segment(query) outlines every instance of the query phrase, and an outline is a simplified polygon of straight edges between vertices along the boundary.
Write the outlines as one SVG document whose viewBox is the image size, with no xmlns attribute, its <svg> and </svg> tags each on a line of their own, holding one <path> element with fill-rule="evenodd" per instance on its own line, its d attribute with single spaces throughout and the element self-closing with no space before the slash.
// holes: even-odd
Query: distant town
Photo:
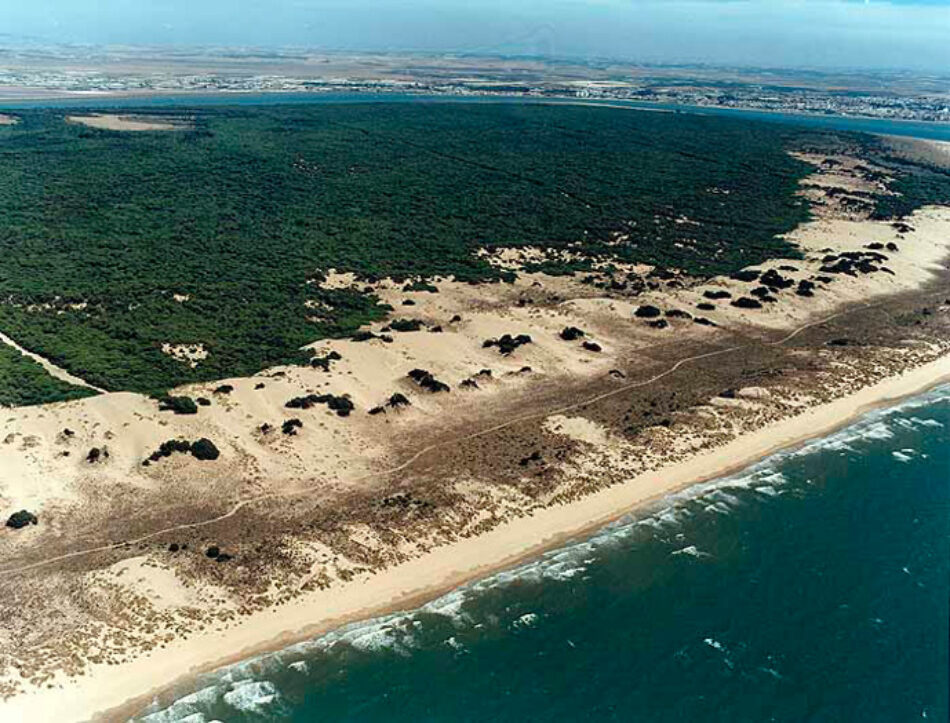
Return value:
<svg viewBox="0 0 950 723">
<path fill-rule="evenodd" d="M 72 95 L 177 93 L 186 92 L 397 93 L 617 100 L 665 104 L 949 123 L 950 119 L 950 76 L 926 77 L 903 72 L 853 73 L 805 70 L 638 65 L 614 61 L 588 62 L 517 57 L 480 57 L 453 55 L 364 54 L 293 51 L 139 48 L 78 48 L 62 46 L 0 47 L 0 100 L 53 97 Z"/>
</svg>

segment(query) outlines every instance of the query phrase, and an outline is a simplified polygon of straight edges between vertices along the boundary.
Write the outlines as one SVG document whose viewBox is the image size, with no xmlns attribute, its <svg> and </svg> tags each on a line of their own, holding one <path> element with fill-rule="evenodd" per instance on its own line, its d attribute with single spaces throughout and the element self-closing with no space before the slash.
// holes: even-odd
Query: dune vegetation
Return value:
<svg viewBox="0 0 950 723">
<path fill-rule="evenodd" d="M 536 105 L 375 103 L 371 104 L 240 107 L 188 111 L 194 127 L 174 133 L 113 131 L 65 122 L 65 111 L 18 110 L 19 123 L 0 130 L 0 328 L 23 345 L 98 387 L 158 393 L 182 383 L 248 375 L 275 364 L 308 362 L 300 347 L 319 338 L 347 336 L 390 310 L 364 288 L 328 289 L 320 283 L 328 269 L 355 272 L 358 278 L 394 277 L 422 289 L 437 275 L 473 282 L 496 281 L 511 273 L 494 267 L 476 253 L 481 249 L 530 245 L 570 250 L 569 261 L 540 261 L 529 268 L 561 274 L 588 268 L 594 259 L 638 262 L 681 269 L 698 276 L 729 273 L 778 255 L 795 257 L 797 250 L 779 237 L 809 216 L 807 202 L 795 193 L 810 167 L 785 153 L 788 148 L 830 141 L 822 135 L 783 125 L 689 115 L 609 111 L 602 108 Z M 207 354 L 192 365 L 162 351 L 168 346 L 200 346 Z M 919 202 L 911 195 L 901 199 L 900 212 Z M 928 199 L 936 193 L 930 179 L 921 194 Z M 921 183 L 903 182 L 913 192 Z"/>
<path fill-rule="evenodd" d="M 77 399 L 95 395 L 95 391 L 86 387 L 76 386 L 51 376 L 39 363 L 25 356 L 15 349 L 0 343 L 0 406 L 21 406 Z"/>
</svg>

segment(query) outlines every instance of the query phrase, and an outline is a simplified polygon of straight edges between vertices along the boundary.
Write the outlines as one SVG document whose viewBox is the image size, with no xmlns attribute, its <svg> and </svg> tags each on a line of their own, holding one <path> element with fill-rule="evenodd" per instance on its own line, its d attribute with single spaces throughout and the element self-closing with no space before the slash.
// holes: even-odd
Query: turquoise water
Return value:
<svg viewBox="0 0 950 723">
<path fill-rule="evenodd" d="M 871 415 L 852 426 L 793 452 L 776 455 L 736 476 L 702 485 L 521 567 L 462 588 L 418 610 L 357 624 L 291 648 L 206 675 L 174 701 L 156 702 L 142 721 L 261 721 L 904 721 L 948 718 L 948 605 L 950 590 L 950 386 Z"/>
<path fill-rule="evenodd" d="M 552 104 L 577 102 L 566 99 L 543 99 L 468 96 L 462 97 L 393 93 L 224 93 L 206 94 L 198 93 L 120 97 L 99 97 L 89 96 L 43 100 L 0 100 L 0 110 L 10 110 L 38 108 L 138 109 L 155 108 L 187 108 L 256 105 L 365 103 L 545 103 Z M 923 122 L 837 116 L 823 116 L 776 112 L 617 100 L 585 100 L 587 104 L 622 105 L 635 108 L 713 115 L 791 124 L 828 130 L 853 131 L 950 141 L 950 123 Z"/>
</svg>

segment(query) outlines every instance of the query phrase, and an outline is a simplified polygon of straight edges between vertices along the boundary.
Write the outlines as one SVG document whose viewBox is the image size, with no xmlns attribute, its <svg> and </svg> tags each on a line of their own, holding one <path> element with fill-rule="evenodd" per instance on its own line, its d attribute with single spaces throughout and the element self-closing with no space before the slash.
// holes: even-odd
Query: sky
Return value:
<svg viewBox="0 0 950 723">
<path fill-rule="evenodd" d="M 169 44 L 176 45 L 299 46 L 336 50 L 449 51 L 548 55 L 558 57 L 595 57 L 658 63 L 701 62 L 742 65 L 829 68 L 902 68 L 950 73 L 950 0 L 0 0 L 0 43 L 16 38 L 84 44 Z"/>
</svg>

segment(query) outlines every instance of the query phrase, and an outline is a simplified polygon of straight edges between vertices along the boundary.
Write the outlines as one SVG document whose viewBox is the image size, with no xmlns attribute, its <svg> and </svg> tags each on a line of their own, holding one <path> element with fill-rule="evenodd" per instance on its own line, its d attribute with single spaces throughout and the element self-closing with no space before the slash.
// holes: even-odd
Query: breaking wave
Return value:
<svg viewBox="0 0 950 723">
<path fill-rule="evenodd" d="M 896 438 L 895 431 L 943 427 L 940 421 L 907 413 L 926 406 L 950 403 L 950 385 L 887 409 L 874 411 L 852 425 L 824 438 L 811 440 L 797 448 L 777 453 L 736 475 L 701 483 L 666 497 L 652 507 L 624 517 L 587 538 L 546 553 L 536 559 L 456 589 L 420 607 L 356 623 L 272 653 L 229 666 L 199 679 L 200 688 L 164 707 L 157 701 L 135 720 L 145 723 L 205 723 L 233 717 L 252 720 L 279 718 L 288 708 L 279 684 L 295 679 L 307 680 L 321 673 L 320 661 L 347 654 L 408 656 L 425 645 L 450 647 L 457 654 L 466 654 L 466 642 L 490 630 L 497 635 L 513 635 L 545 624 L 545 611 L 516 605 L 492 608 L 489 614 L 479 602 L 495 591 L 514 585 L 582 585 L 616 546 L 648 544 L 661 549 L 664 557 L 687 558 L 693 565 L 716 565 L 716 557 L 689 539 L 695 525 L 725 523 L 738 508 L 752 504 L 778 504 L 781 497 L 811 481 L 791 482 L 779 468 L 790 460 L 829 451 L 847 455 L 860 454 L 863 445 L 885 443 Z M 723 655 L 730 668 L 733 663 L 722 643 L 711 636 L 702 642 Z M 916 452 L 906 447 L 889 451 L 900 462 L 911 462 Z M 773 668 L 761 668 L 768 676 L 781 677 Z"/>
</svg>

